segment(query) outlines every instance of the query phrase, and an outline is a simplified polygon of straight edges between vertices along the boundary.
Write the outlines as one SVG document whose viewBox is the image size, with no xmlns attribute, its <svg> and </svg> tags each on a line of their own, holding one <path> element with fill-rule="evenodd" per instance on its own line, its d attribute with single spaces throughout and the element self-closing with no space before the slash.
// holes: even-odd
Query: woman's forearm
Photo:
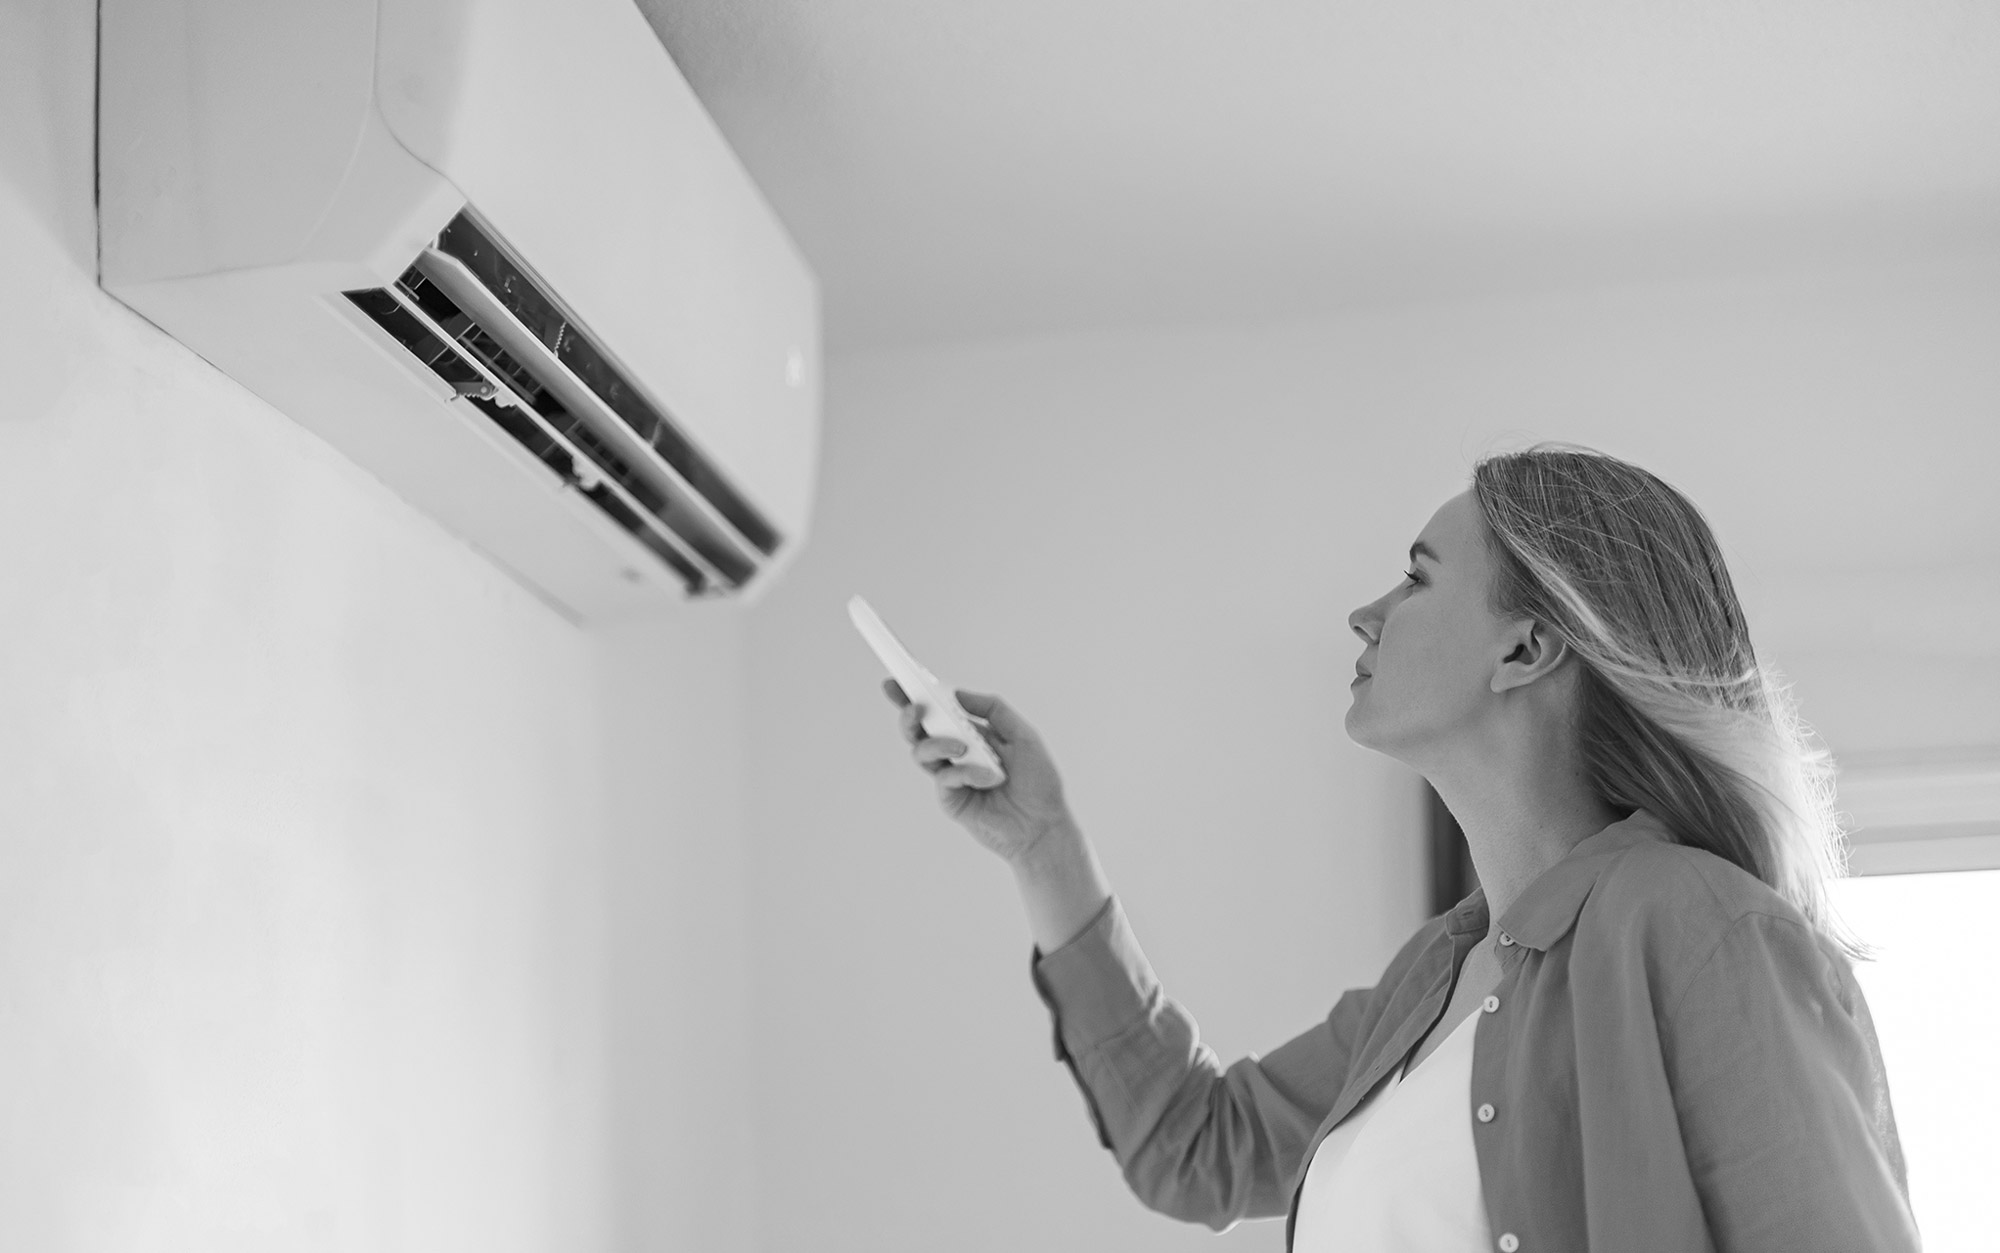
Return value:
<svg viewBox="0 0 2000 1253">
<path fill-rule="evenodd" d="M 1027 852 L 1011 863 L 1035 943 L 1044 955 L 1056 951 L 1082 932 L 1110 898 L 1110 890 L 1092 845 L 1073 820 L 1067 819 L 1041 836 Z"/>
</svg>

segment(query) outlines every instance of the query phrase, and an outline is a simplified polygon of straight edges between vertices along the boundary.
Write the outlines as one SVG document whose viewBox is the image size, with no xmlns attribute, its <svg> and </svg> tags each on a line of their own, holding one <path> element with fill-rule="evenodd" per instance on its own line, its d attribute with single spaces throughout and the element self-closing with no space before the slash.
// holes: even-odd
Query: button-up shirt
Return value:
<svg viewBox="0 0 2000 1253">
<path fill-rule="evenodd" d="M 1914 1250 L 1919 1245 L 1880 1051 L 1866 1003 L 1845 956 L 1769 886 L 1721 858 L 1676 842 L 1643 810 L 1585 840 L 1530 885 L 1499 922 L 1500 985 L 1479 1007 L 1467 1107 L 1491 1229 L 1503 1253 Z M 1346 992 L 1322 1022 L 1271 1052 L 1222 1066 L 1185 1009 L 1164 994 L 1114 896 L 1079 935 L 1051 954 L 1032 953 L 1031 978 L 1054 1019 L 1055 1054 L 1074 1074 L 1100 1135 L 1139 1200 L 1158 1212 L 1223 1231 L 1242 1219 L 1286 1216 L 1288 1249 L 1300 1184 L 1317 1145 L 1440 1020 L 1464 957 L 1491 927 L 1483 894 L 1477 891 L 1453 910 L 1418 929 L 1372 988 Z"/>
</svg>

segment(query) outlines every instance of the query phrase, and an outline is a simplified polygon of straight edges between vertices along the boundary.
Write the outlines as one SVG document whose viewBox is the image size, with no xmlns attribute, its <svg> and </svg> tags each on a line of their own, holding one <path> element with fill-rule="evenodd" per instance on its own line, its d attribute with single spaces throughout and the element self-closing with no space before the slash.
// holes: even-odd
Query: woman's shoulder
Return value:
<svg viewBox="0 0 2000 1253">
<path fill-rule="evenodd" d="M 1646 914 L 1663 911 L 1677 915 L 1698 914 L 1715 921 L 1733 922 L 1749 914 L 1797 915 L 1797 911 L 1775 889 L 1744 868 L 1712 852 L 1667 838 L 1637 842 L 1611 859 L 1599 877 L 1596 891 L 1620 906 Z"/>
<path fill-rule="evenodd" d="M 1731 933 L 1746 927 L 1768 932 L 1775 942 L 1819 949 L 1817 933 L 1797 907 L 1754 874 L 1712 852 L 1668 839 L 1642 841 L 1620 851 L 1602 869 L 1578 920 L 1578 943 L 1628 949 L 1663 974 L 1688 969 L 1709 959 Z"/>
</svg>

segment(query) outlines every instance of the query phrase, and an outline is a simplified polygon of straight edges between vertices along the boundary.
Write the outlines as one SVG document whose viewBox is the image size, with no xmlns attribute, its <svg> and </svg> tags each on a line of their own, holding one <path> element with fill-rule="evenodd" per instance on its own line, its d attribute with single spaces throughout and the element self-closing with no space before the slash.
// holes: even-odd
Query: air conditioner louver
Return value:
<svg viewBox="0 0 2000 1253">
<path fill-rule="evenodd" d="M 468 211 L 460 213 L 389 289 L 362 289 L 343 295 L 470 404 L 668 565 L 695 596 L 740 587 L 757 573 L 757 556 L 776 551 L 780 536 L 612 360 L 577 318 Z"/>
</svg>

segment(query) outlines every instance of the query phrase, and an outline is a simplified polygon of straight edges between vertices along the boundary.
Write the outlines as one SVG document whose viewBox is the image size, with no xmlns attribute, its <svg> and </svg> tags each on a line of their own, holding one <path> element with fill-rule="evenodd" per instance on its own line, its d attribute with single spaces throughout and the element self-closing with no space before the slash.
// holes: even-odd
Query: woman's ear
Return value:
<svg viewBox="0 0 2000 1253">
<path fill-rule="evenodd" d="M 1512 646 L 1495 668 L 1491 683 L 1491 691 L 1499 693 L 1527 686 L 1557 669 L 1570 654 L 1566 643 L 1546 625 L 1532 619 L 1521 619 L 1507 641 Z"/>
</svg>

